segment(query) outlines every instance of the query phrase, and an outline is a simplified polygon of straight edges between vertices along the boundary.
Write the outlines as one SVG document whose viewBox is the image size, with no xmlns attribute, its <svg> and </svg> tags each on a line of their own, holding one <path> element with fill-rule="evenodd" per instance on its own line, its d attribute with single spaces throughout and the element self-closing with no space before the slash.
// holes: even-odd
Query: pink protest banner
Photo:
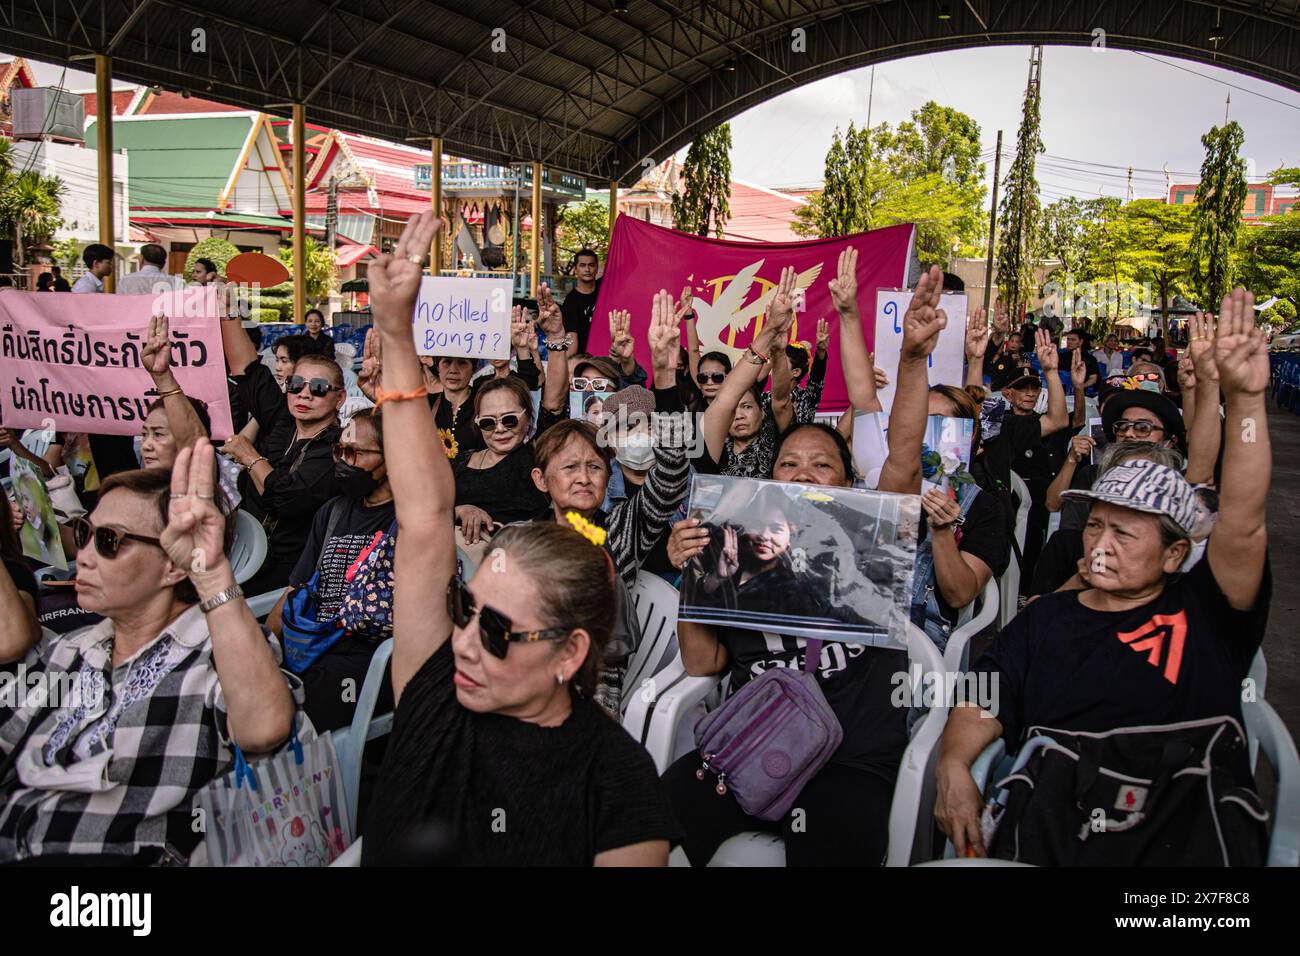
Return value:
<svg viewBox="0 0 1300 956">
<path fill-rule="evenodd" d="M 166 295 L 83 294 L 9 291 L 0 294 L 0 423 L 9 428 L 53 427 L 61 431 L 133 436 L 140 433 L 148 405 L 158 397 L 141 357 L 151 316 L 160 313 L 169 317 L 172 371 L 186 395 L 207 403 L 214 438 L 227 438 L 233 433 L 218 315 L 217 289 L 185 288 Z"/>
<path fill-rule="evenodd" d="M 835 276 L 840 252 L 850 245 L 856 248 L 860 316 L 869 349 L 873 347 L 876 288 L 905 286 L 915 227 L 905 224 L 843 237 L 790 243 L 740 243 L 700 237 L 660 227 L 623 215 L 616 221 L 611 248 L 598 295 L 588 346 L 591 354 L 607 354 L 610 343 L 607 313 L 614 309 L 630 310 L 638 362 L 649 371 L 649 352 L 646 337 L 653 294 L 664 288 L 677 298 L 686 284 L 692 287 L 701 352 L 723 351 L 736 362 L 762 326 L 768 302 L 785 266 L 795 267 L 803 300 L 790 338 L 812 344 L 815 339 L 817 318 L 830 320 L 830 357 L 821 407 L 823 411 L 840 411 L 847 407 L 847 392 L 837 354 L 839 325 L 827 285 Z"/>
</svg>

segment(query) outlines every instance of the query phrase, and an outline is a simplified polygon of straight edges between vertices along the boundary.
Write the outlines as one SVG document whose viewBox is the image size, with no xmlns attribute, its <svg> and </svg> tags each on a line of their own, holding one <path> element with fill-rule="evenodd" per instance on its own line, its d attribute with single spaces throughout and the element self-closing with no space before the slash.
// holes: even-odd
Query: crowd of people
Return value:
<svg viewBox="0 0 1300 956">
<path fill-rule="evenodd" d="M 577 254 L 577 287 L 560 304 L 543 286 L 534 305 L 513 308 L 510 359 L 418 356 L 410 324 L 436 220 L 421 213 L 368 272 L 373 320 L 354 381 L 371 406 L 341 417 L 352 369 L 340 366 L 320 311 L 261 355 L 239 321 L 220 321 L 236 434 L 215 442 L 206 407 L 180 388 L 171 370 L 165 318 L 143 331 L 143 364 L 157 392 L 136 447 L 129 437 L 51 435 L 38 454 L 15 431 L 0 431 L 14 474 L 37 471 L 53 490 L 67 477 L 64 448 L 89 446 L 97 485 L 79 475 L 59 501 L 57 533 L 74 566 L 73 584 L 40 581 L 20 535 L 38 519 L 17 502 L 0 526 L 0 671 L 57 675 L 83 691 L 72 700 L 0 700 L 0 864 L 185 863 L 202 838 L 190 825 L 194 795 L 245 756 L 276 753 L 296 734 L 346 727 L 379 642 L 394 640 L 379 708 L 396 716 L 362 822 L 363 864 L 666 865 L 673 846 L 704 866 L 728 837 L 751 830 L 781 835 L 789 865 L 880 865 L 901 758 L 922 709 L 897 704 L 894 678 L 908 669 L 907 650 L 676 621 L 677 648 L 687 674 L 723 676 L 723 708 L 776 670 L 808 673 L 843 733 L 832 753 L 801 784 L 798 818 L 752 814 L 707 767 L 717 754 L 682 751 L 663 774 L 618 721 L 629 662 L 642 641 L 632 595 L 642 574 L 675 583 L 698 567 L 708 593 L 749 594 L 766 607 L 797 609 L 786 559 L 794 527 L 782 490 L 794 485 L 890 492 L 920 501 L 912 590 L 899 609 L 943 651 L 960 616 L 1014 562 L 1021 572 L 1018 612 L 970 666 L 1001 688 L 998 706 L 954 705 L 940 739 L 935 820 L 961 856 L 989 852 L 972 763 L 999 736 L 1013 754 L 1035 727 L 1092 733 L 1241 715 L 1240 686 L 1262 641 L 1271 596 L 1264 517 L 1272 465 L 1264 400 L 1270 365 L 1249 295 L 1239 289 L 1192 322 L 1182 356 L 1156 339 L 1124 351 L 1112 332 L 1094 352 L 1091 329 L 1012 328 L 1006 311 L 947 317 L 938 302 L 955 281 L 935 266 L 920 276 L 905 317 L 898 367 L 877 369 L 863 333 L 855 251 L 845 250 L 828 285 L 836 316 L 820 318 L 812 343 L 792 342 L 796 274 L 784 269 L 759 329 L 742 355 L 699 351 L 690 291 L 653 297 L 640 365 L 627 302 L 609 314 L 610 354 L 589 354 L 600 262 L 590 249 Z M 756 532 L 715 534 L 689 511 L 693 475 L 760 481 Z M 971 422 L 970 481 L 947 488 L 926 481 L 922 442 L 933 417 Z M 964 323 L 965 382 L 932 382 L 928 362 L 944 329 Z M 229 558 L 238 522 L 252 519 L 267 535 L 265 562 L 240 586 Z M 833 322 L 851 407 L 832 423 L 818 420 Z M 145 246 L 140 270 L 119 282 L 119 294 L 143 294 L 172 283 L 161 246 Z M 100 293 L 114 254 L 91 245 L 73 293 Z M 1148 653 L 1133 637 L 1174 621 L 1178 651 Z M 1029 491 L 1024 548 L 1014 537 L 1016 475 Z M 265 622 L 253 615 L 247 597 L 281 592 Z M 220 281 L 215 264 L 198 259 L 189 280 Z M 860 452 L 879 436 L 883 461 L 867 469 Z M 1253 786 L 1245 760 L 1231 768 L 1240 787 Z M 895 397 L 887 415 L 876 392 L 892 381 Z"/>
</svg>

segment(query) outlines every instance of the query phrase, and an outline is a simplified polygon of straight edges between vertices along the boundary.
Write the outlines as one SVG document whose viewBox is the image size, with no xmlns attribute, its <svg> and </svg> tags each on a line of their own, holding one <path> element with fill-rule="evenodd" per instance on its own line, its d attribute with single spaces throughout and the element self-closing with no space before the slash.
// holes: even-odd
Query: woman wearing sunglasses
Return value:
<svg viewBox="0 0 1300 956">
<path fill-rule="evenodd" d="M 334 361 L 319 354 L 303 354 L 281 391 L 237 321 L 222 321 L 222 334 L 228 368 L 236 380 L 237 397 L 260 426 L 255 442 L 238 435 L 225 442 L 221 450 L 244 469 L 239 482 L 243 508 L 262 522 L 268 533 L 268 557 L 260 570 L 246 585 L 249 594 L 259 594 L 285 586 L 301 555 L 311 526 L 321 507 L 341 492 L 335 477 L 333 447 L 340 437 L 338 411 L 346 396 L 341 369 Z"/>
<path fill-rule="evenodd" d="M 421 280 L 420 261 L 436 230 L 432 216 L 423 212 L 408 222 L 392 256 L 382 256 L 369 272 L 375 323 L 383 337 L 385 360 L 381 400 L 398 524 L 392 682 L 397 705 L 396 720 L 364 835 L 363 864 L 442 862 L 509 865 L 664 865 L 674 828 L 648 756 L 619 726 L 597 710 L 589 697 L 614 620 L 616 578 L 607 555 L 571 530 L 541 522 L 504 529 L 494 542 L 500 559 L 485 561 L 470 582 L 457 581 L 453 532 L 454 480 L 433 423 L 419 398 L 420 374 L 409 327 Z"/>
<path fill-rule="evenodd" d="M 478 559 L 496 527 L 518 521 L 528 521 L 546 513 L 546 497 L 532 484 L 531 475 L 534 464 L 533 446 L 529 439 L 533 423 L 531 394 L 523 381 L 514 377 L 490 379 L 475 394 L 475 422 L 484 446 L 466 456 L 459 456 L 453 463 L 456 491 L 455 517 L 458 528 L 457 542 Z"/>
<path fill-rule="evenodd" d="M 120 864 L 185 858 L 202 838 L 192 825 L 191 801 L 197 790 L 232 767 L 235 742 L 247 756 L 272 752 L 288 738 L 295 715 L 297 684 L 278 669 L 278 648 L 265 635 L 243 599 L 226 554 L 227 521 L 215 505 L 214 451 L 205 439 L 181 451 L 171 475 L 159 469 L 118 473 L 103 482 L 94 512 L 76 522 L 78 603 L 104 620 L 51 641 L 28 654 L 28 664 L 42 667 L 53 686 L 76 688 L 54 700 L 27 699 L 0 725 L 5 779 L 0 780 L 0 863 L 38 857 L 70 865 L 94 857 Z"/>
</svg>

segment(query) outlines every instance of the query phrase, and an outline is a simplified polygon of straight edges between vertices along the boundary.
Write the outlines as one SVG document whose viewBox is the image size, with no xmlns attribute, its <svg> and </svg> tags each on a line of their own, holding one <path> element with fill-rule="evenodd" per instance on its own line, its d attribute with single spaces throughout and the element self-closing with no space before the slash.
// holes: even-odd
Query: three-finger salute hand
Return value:
<svg viewBox="0 0 1300 956">
<path fill-rule="evenodd" d="M 229 562 L 224 553 L 225 519 L 215 501 L 215 470 L 214 449 L 206 438 L 179 452 L 173 467 L 167 525 L 161 536 L 161 544 L 173 564 L 184 571 L 195 585 L 201 598 L 209 597 L 228 586 L 227 579 L 231 579 Z"/>
</svg>

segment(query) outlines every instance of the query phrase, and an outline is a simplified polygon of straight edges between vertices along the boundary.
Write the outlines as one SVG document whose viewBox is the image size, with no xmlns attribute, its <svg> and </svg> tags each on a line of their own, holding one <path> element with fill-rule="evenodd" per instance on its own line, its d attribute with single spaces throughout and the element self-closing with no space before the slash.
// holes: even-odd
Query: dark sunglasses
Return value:
<svg viewBox="0 0 1300 956">
<path fill-rule="evenodd" d="M 382 454 L 381 449 L 369 448 L 363 448 L 351 445 L 345 445 L 341 443 L 335 443 L 332 447 L 333 458 L 335 462 L 342 462 L 350 466 L 355 467 L 359 455 L 366 453 Z"/>
<path fill-rule="evenodd" d="M 130 540 L 150 544 L 161 548 L 161 539 L 127 532 L 121 532 L 111 528 L 93 526 L 89 520 L 79 516 L 70 523 L 76 548 L 81 551 L 93 537 L 96 552 L 101 558 L 112 560 L 117 556 L 124 540 Z"/>
<path fill-rule="evenodd" d="M 1151 435 L 1153 431 L 1160 430 L 1163 434 L 1165 430 L 1162 425 L 1145 420 L 1131 421 L 1124 418 L 1115 422 L 1112 427 L 1113 434 L 1117 437 L 1126 432 L 1130 432 L 1138 438 L 1145 438 Z"/>
<path fill-rule="evenodd" d="M 516 428 L 521 420 L 521 415 L 516 413 L 509 413 L 499 416 L 482 416 L 476 419 L 476 423 L 480 430 L 484 432 L 496 431 L 498 421 L 503 429 L 510 430 Z"/>
<path fill-rule="evenodd" d="M 701 385 L 711 383 L 716 384 L 720 384 L 724 382 L 726 377 L 726 373 L 701 373 L 696 374 L 696 381 Z"/>
<path fill-rule="evenodd" d="M 483 648 L 499 659 L 506 659 L 510 642 L 534 642 L 542 640 L 553 640 L 565 637 L 571 632 L 569 628 L 555 628 L 533 631 L 512 632 L 510 619 L 497 610 L 485 605 L 480 609 L 476 609 L 473 597 L 462 578 L 458 575 L 450 581 L 447 593 L 448 612 L 455 627 L 466 628 L 477 612 L 479 620 L 479 630 Z"/>
<path fill-rule="evenodd" d="M 324 378 L 314 378 L 309 381 L 300 375 L 294 375 L 285 380 L 285 394 L 294 395 L 300 394 L 304 387 L 309 387 L 311 396 L 319 398 L 324 397 L 332 391 L 342 391 L 340 387 L 334 385 Z"/>
</svg>

